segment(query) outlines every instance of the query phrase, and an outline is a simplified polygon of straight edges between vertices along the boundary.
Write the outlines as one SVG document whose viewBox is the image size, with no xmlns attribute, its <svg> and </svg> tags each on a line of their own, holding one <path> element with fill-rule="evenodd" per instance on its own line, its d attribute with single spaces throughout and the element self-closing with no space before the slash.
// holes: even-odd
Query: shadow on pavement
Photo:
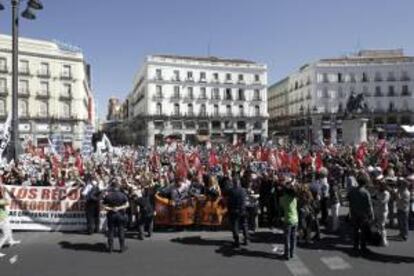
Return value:
<svg viewBox="0 0 414 276">
<path fill-rule="evenodd" d="M 105 253 L 107 250 L 107 248 L 105 243 L 97 243 L 93 244 L 87 243 L 72 243 L 67 241 L 58 242 L 62 249 L 81 251 L 100 252 Z"/>
</svg>

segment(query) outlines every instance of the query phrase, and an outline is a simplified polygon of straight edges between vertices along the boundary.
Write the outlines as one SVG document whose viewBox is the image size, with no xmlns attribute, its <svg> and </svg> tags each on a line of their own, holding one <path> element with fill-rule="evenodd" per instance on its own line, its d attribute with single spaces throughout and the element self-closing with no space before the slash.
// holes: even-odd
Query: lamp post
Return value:
<svg viewBox="0 0 414 276">
<path fill-rule="evenodd" d="M 19 129 L 18 106 L 18 57 L 19 53 L 18 51 L 19 19 L 19 9 L 21 0 L 11 0 L 12 16 L 12 121 L 11 138 L 8 152 L 9 156 L 9 160 L 13 159 L 16 165 L 21 150 L 19 140 Z M 28 0 L 26 9 L 22 12 L 21 16 L 27 19 L 32 20 L 36 18 L 34 10 L 40 10 L 44 8 L 40 0 Z M 5 9 L 4 5 L 0 2 L 0 10 Z"/>
</svg>

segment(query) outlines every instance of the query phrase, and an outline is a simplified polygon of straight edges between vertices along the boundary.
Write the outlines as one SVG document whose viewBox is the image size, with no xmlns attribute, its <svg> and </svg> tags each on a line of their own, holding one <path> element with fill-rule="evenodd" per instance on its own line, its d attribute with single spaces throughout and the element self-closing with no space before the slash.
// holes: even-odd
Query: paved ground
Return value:
<svg viewBox="0 0 414 276">
<path fill-rule="evenodd" d="M 100 234 L 89 236 L 72 233 L 19 233 L 15 235 L 23 241 L 21 245 L 1 250 L 8 255 L 0 259 L 0 274 L 5 276 L 22 275 L 57 275 L 61 276 L 90 275 L 116 275 L 166 275 L 170 276 L 201 275 L 241 275 L 292 275 L 296 276 L 315 275 L 400 275 L 409 276 L 414 272 L 414 234 L 409 242 L 392 241 L 389 248 L 372 247 L 372 253 L 366 257 L 352 258 L 348 239 L 341 237 L 324 235 L 323 241 L 311 248 L 300 247 L 296 258 L 286 262 L 280 259 L 280 255 L 283 250 L 280 234 L 262 230 L 254 236 L 249 246 L 239 249 L 232 249 L 230 245 L 231 237 L 228 232 L 196 232 L 190 231 L 166 233 L 157 233 L 149 240 L 137 241 L 132 234 L 127 241 L 128 251 L 123 254 L 115 253 L 109 254 L 105 252 L 105 237 Z"/>
</svg>

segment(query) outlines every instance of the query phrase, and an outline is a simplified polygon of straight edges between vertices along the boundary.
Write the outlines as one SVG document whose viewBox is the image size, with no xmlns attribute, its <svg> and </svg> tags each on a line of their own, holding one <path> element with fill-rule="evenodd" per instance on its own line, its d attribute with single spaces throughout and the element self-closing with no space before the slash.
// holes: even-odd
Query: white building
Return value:
<svg viewBox="0 0 414 276">
<path fill-rule="evenodd" d="M 58 134 L 62 136 L 65 143 L 71 144 L 77 148 L 80 147 L 86 125 L 94 122 L 93 96 L 90 83 L 90 68 L 79 49 L 59 43 L 48 41 L 20 38 L 19 44 L 18 104 L 20 139 L 31 139 L 35 144 L 40 145 L 47 143 L 47 138 L 54 134 Z M 12 109 L 12 51 L 11 37 L 7 35 L 0 35 L 0 120 L 4 122 L 8 114 Z"/>
<path fill-rule="evenodd" d="M 231 59 L 224 59 L 212 57 L 195 57 L 164 55 L 154 55 L 147 57 L 142 67 L 135 78 L 133 88 L 127 99 L 128 118 L 137 134 L 137 142 L 146 145 L 152 145 L 170 136 L 192 143 L 207 136 L 213 139 L 219 137 L 226 139 L 230 142 L 241 140 L 248 142 L 259 142 L 267 138 L 267 69 L 265 65 L 245 60 Z"/>
<path fill-rule="evenodd" d="M 277 131 L 283 129 L 289 129 L 291 137 L 301 139 L 314 137 L 321 127 L 324 139 L 340 140 L 342 131 L 341 122 L 348 98 L 352 93 L 364 95 L 368 108 L 359 116 L 369 118 L 368 126 L 371 131 L 381 127 L 390 135 L 395 135 L 401 124 L 413 124 L 413 108 L 414 100 L 413 96 L 414 82 L 414 57 L 405 56 L 401 49 L 395 50 L 369 50 L 361 51 L 355 55 L 335 58 L 323 59 L 313 63 L 304 65 L 300 69 L 269 88 L 268 94 L 271 131 Z"/>
</svg>

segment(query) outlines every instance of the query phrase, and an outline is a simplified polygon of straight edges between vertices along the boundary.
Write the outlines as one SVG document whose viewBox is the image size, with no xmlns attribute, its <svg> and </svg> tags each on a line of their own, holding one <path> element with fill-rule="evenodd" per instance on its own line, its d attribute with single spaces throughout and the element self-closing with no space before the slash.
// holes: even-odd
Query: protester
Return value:
<svg viewBox="0 0 414 276">
<path fill-rule="evenodd" d="M 20 240 L 14 240 L 10 223 L 9 222 L 8 213 L 5 206 L 9 205 L 9 201 L 7 197 L 7 193 L 2 185 L 0 183 L 0 231 L 1 229 L 3 235 L 0 239 L 0 249 L 2 249 L 3 245 L 7 243 L 11 246 L 18 244 L 20 244 Z M 5 255 L 5 254 L 0 252 L 0 257 L 6 256 Z"/>
<path fill-rule="evenodd" d="M 405 241 L 407 241 L 409 233 L 409 224 L 408 226 L 409 220 L 410 198 L 410 193 L 408 189 L 408 182 L 403 178 L 399 178 L 398 181 L 398 190 L 396 195 L 397 211 L 398 223 L 400 234 L 401 239 Z"/>
<path fill-rule="evenodd" d="M 284 190 L 284 194 L 281 199 L 280 206 L 284 214 L 284 239 L 285 243 L 284 254 L 285 259 L 288 260 L 294 257 L 297 239 L 298 215 L 297 207 L 298 207 L 296 194 L 295 187 L 295 180 L 289 178 L 285 180 L 287 184 L 286 185 Z"/>
<path fill-rule="evenodd" d="M 231 227 L 232 232 L 234 241 L 234 247 L 240 247 L 239 234 L 239 227 L 242 226 L 243 240 L 243 245 L 248 245 L 248 229 L 247 222 L 246 203 L 247 193 L 245 189 L 241 187 L 240 179 L 236 178 L 233 183 L 233 187 L 229 194 L 227 206 L 228 208 Z"/>
</svg>

